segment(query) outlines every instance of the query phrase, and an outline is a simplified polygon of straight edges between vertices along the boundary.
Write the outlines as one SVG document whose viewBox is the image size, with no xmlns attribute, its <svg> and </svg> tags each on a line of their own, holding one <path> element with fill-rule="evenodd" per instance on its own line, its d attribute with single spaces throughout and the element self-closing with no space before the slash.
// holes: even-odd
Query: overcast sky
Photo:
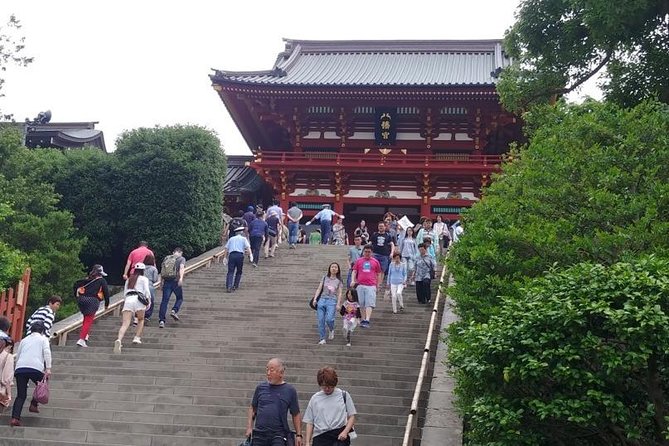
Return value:
<svg viewBox="0 0 669 446">
<path fill-rule="evenodd" d="M 275 1 L 257 0 L 253 1 L 87 0 L 0 0 L 0 19 L 4 24 L 12 12 L 22 22 L 27 55 L 36 58 L 27 68 L 10 68 L 5 75 L 4 98 L 0 98 L 0 109 L 21 121 L 47 109 L 52 110 L 52 121 L 99 121 L 97 128 L 103 130 L 108 150 L 113 150 L 117 136 L 126 129 L 183 123 L 202 125 L 217 132 L 228 154 L 251 153 L 208 79 L 212 68 L 231 70 L 270 70 L 277 55 L 285 47 L 281 38 L 308 39 L 499 39 L 513 22 L 518 0 L 431 0 L 413 1 L 399 0 Z"/>
</svg>

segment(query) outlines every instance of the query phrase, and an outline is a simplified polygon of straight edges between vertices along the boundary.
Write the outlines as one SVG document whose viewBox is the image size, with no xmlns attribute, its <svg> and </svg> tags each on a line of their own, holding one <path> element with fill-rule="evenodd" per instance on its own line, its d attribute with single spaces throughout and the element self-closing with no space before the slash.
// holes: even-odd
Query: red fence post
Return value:
<svg viewBox="0 0 669 446">
<path fill-rule="evenodd" d="M 0 295 L 0 316 L 5 316 L 10 320 L 11 326 L 9 334 L 15 342 L 21 341 L 23 331 L 23 327 L 25 320 L 25 315 L 27 308 L 29 292 L 29 288 L 31 269 L 27 268 L 24 273 L 21 280 L 15 286 L 4 291 Z"/>
</svg>

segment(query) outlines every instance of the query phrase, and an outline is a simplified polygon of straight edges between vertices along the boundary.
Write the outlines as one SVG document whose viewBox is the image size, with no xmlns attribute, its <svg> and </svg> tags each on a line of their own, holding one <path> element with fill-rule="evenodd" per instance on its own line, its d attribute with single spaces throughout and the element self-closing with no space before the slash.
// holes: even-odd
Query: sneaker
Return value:
<svg viewBox="0 0 669 446">
<path fill-rule="evenodd" d="M 175 321 L 179 321 L 180 320 L 178 315 L 177 314 L 175 310 L 172 310 L 170 314 L 170 315 Z"/>
<path fill-rule="evenodd" d="M 335 331 L 333 330 L 329 330 L 329 334 L 328 338 L 329 340 L 333 340 L 335 337 Z"/>
<path fill-rule="evenodd" d="M 151 322 L 151 318 L 146 318 L 146 316 L 144 320 L 145 324 L 145 325 Z"/>
<path fill-rule="evenodd" d="M 362 322 L 361 320 L 360 327 L 363 328 L 369 328 L 370 326 L 370 322 L 367 320 L 363 320 Z"/>
<path fill-rule="evenodd" d="M 14 427 L 18 427 L 22 426 L 22 424 L 20 420 L 16 418 L 11 418 L 9 424 L 10 426 Z"/>
<path fill-rule="evenodd" d="M 400 312 L 404 312 L 404 308 L 402 305 L 399 310 Z"/>
<path fill-rule="evenodd" d="M 397 311 L 393 311 L 393 314 L 397 314 Z"/>
<path fill-rule="evenodd" d="M 135 344 L 142 344 L 141 339 L 141 338 L 137 336 L 136 335 L 133 339 L 132 343 Z"/>
<path fill-rule="evenodd" d="M 318 345 L 324 345 L 326 344 L 326 340 L 325 339 L 321 339 L 318 343 Z"/>
<path fill-rule="evenodd" d="M 117 354 L 121 354 L 122 344 L 121 340 L 117 339 L 116 341 L 115 339 L 114 345 L 113 352 Z"/>
<path fill-rule="evenodd" d="M 88 346 L 85 340 L 81 339 L 79 339 L 76 344 L 77 346 L 84 347 L 88 347 Z"/>
<path fill-rule="evenodd" d="M 164 321 L 160 321 L 159 324 L 159 328 L 163 328 L 165 327 L 165 323 Z"/>
<path fill-rule="evenodd" d="M 256 268 L 258 267 L 258 264 L 256 263 L 252 263 L 253 267 Z"/>
<path fill-rule="evenodd" d="M 346 345 L 347 347 L 351 347 L 351 343 L 349 341 Z"/>
</svg>

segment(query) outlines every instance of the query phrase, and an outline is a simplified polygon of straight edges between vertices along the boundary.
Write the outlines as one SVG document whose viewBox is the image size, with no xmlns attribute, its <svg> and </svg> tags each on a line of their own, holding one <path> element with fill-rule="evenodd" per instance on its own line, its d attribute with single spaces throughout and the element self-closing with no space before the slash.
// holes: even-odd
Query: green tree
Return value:
<svg viewBox="0 0 669 446">
<path fill-rule="evenodd" d="M 122 262 L 123 250 L 119 215 L 123 198 L 118 194 L 119 184 L 125 181 L 125 177 L 118 167 L 118 157 L 105 153 L 96 148 L 64 151 L 49 149 L 32 150 L 30 165 L 33 172 L 41 179 L 54 185 L 56 192 L 61 196 L 59 207 L 74 214 L 74 224 L 78 229 L 78 233 L 86 239 L 80 258 L 84 264 L 88 266 L 98 263 L 108 266 L 110 271 L 115 271 L 114 266 Z"/>
<path fill-rule="evenodd" d="M 669 260 L 650 257 L 631 263 L 618 263 L 611 266 L 583 263 L 562 271 L 554 271 L 532 282 L 517 295 L 502 300 L 499 312 L 484 323 L 473 322 L 460 328 L 449 348 L 449 357 L 458 381 L 459 404 L 469 421 L 468 438 L 475 445 L 515 446 L 530 445 L 581 446 L 618 445 L 641 446 L 665 445 L 669 443 L 667 392 L 669 381 L 669 357 L 666 346 L 669 335 Z"/>
<path fill-rule="evenodd" d="M 24 42 L 25 38 L 17 36 L 18 31 L 21 27 L 20 21 L 12 14 L 4 27 L 0 27 L 0 71 L 5 72 L 10 65 L 26 66 L 34 61 L 32 57 L 23 56 L 22 53 L 25 47 Z M 0 117 L 4 120 L 8 120 L 12 119 L 13 115 L 4 113 L 0 109 Z M 5 82 L 0 76 L 0 98 L 5 95 L 1 93 Z"/>
<path fill-rule="evenodd" d="M 614 4 L 606 0 L 523 0 L 518 8 L 515 24 L 506 32 L 505 49 L 515 62 L 511 67 L 503 71 L 498 88 L 503 103 L 511 111 L 522 112 L 534 104 L 545 102 L 574 90 L 604 68 L 607 72 L 607 79 L 603 86 L 606 97 L 628 107 L 646 99 L 656 99 L 669 103 L 669 0 L 631 0 Z"/>
<path fill-rule="evenodd" d="M 73 217 L 71 213 L 58 208 L 59 196 L 54 192 L 53 185 L 24 175 L 11 167 L 21 164 L 27 164 L 30 153 L 22 144 L 20 132 L 15 129 L 9 128 L 0 131 L 0 206 L 8 210 L 0 221 L 0 241 L 21 257 L 32 269 L 31 288 L 29 307 L 33 308 L 42 303 L 45 298 L 53 294 L 70 295 L 72 282 L 81 276 L 82 267 L 78 257 L 84 241 L 78 234 L 73 224 Z"/>
<path fill-rule="evenodd" d="M 119 214 L 121 232 L 124 237 L 123 245 L 126 252 L 136 246 L 138 240 L 148 240 L 158 256 L 169 253 L 176 244 L 182 246 L 186 255 L 199 254 L 219 243 L 223 197 L 223 182 L 225 174 L 225 156 L 218 139 L 212 132 L 198 126 L 173 126 L 171 127 L 141 128 L 124 133 L 118 140 L 116 153 L 122 178 L 116 192 L 121 199 Z"/>
<path fill-rule="evenodd" d="M 4 242 L 0 240 L 0 291 L 12 286 L 16 280 L 20 277 L 27 263 L 23 255 L 17 250 L 11 247 Z M 0 222 L 4 220 L 13 213 L 8 204 L 0 202 Z"/>
<path fill-rule="evenodd" d="M 529 145 L 511 155 L 513 161 L 503 165 L 503 172 L 484 193 L 484 198 L 464 215 L 465 237 L 453 248 L 448 265 L 457 282 L 451 293 L 456 300 L 458 312 L 464 320 L 483 321 L 500 309 L 500 295 L 513 296 L 528 279 L 540 276 L 555 264 L 561 267 L 584 261 L 609 264 L 645 253 L 666 253 L 669 248 L 669 160 L 669 106 L 658 103 L 645 103 L 629 110 L 610 104 L 588 102 L 582 105 L 536 108 L 526 116 Z"/>
</svg>

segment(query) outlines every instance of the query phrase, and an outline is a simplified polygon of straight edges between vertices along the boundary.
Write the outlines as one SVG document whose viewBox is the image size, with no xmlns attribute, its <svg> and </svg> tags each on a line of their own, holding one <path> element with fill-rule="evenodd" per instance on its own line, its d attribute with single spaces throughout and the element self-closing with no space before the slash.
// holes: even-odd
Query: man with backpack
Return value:
<svg viewBox="0 0 669 446">
<path fill-rule="evenodd" d="M 167 307 L 173 292 L 176 297 L 176 301 L 171 311 L 170 315 L 175 321 L 179 321 L 178 313 L 183 301 L 183 294 L 182 287 L 186 261 L 184 257 L 182 248 L 176 247 L 171 255 L 166 256 L 163 261 L 161 267 L 161 276 L 163 293 L 159 313 L 159 328 L 164 328 L 165 324 Z"/>
</svg>

